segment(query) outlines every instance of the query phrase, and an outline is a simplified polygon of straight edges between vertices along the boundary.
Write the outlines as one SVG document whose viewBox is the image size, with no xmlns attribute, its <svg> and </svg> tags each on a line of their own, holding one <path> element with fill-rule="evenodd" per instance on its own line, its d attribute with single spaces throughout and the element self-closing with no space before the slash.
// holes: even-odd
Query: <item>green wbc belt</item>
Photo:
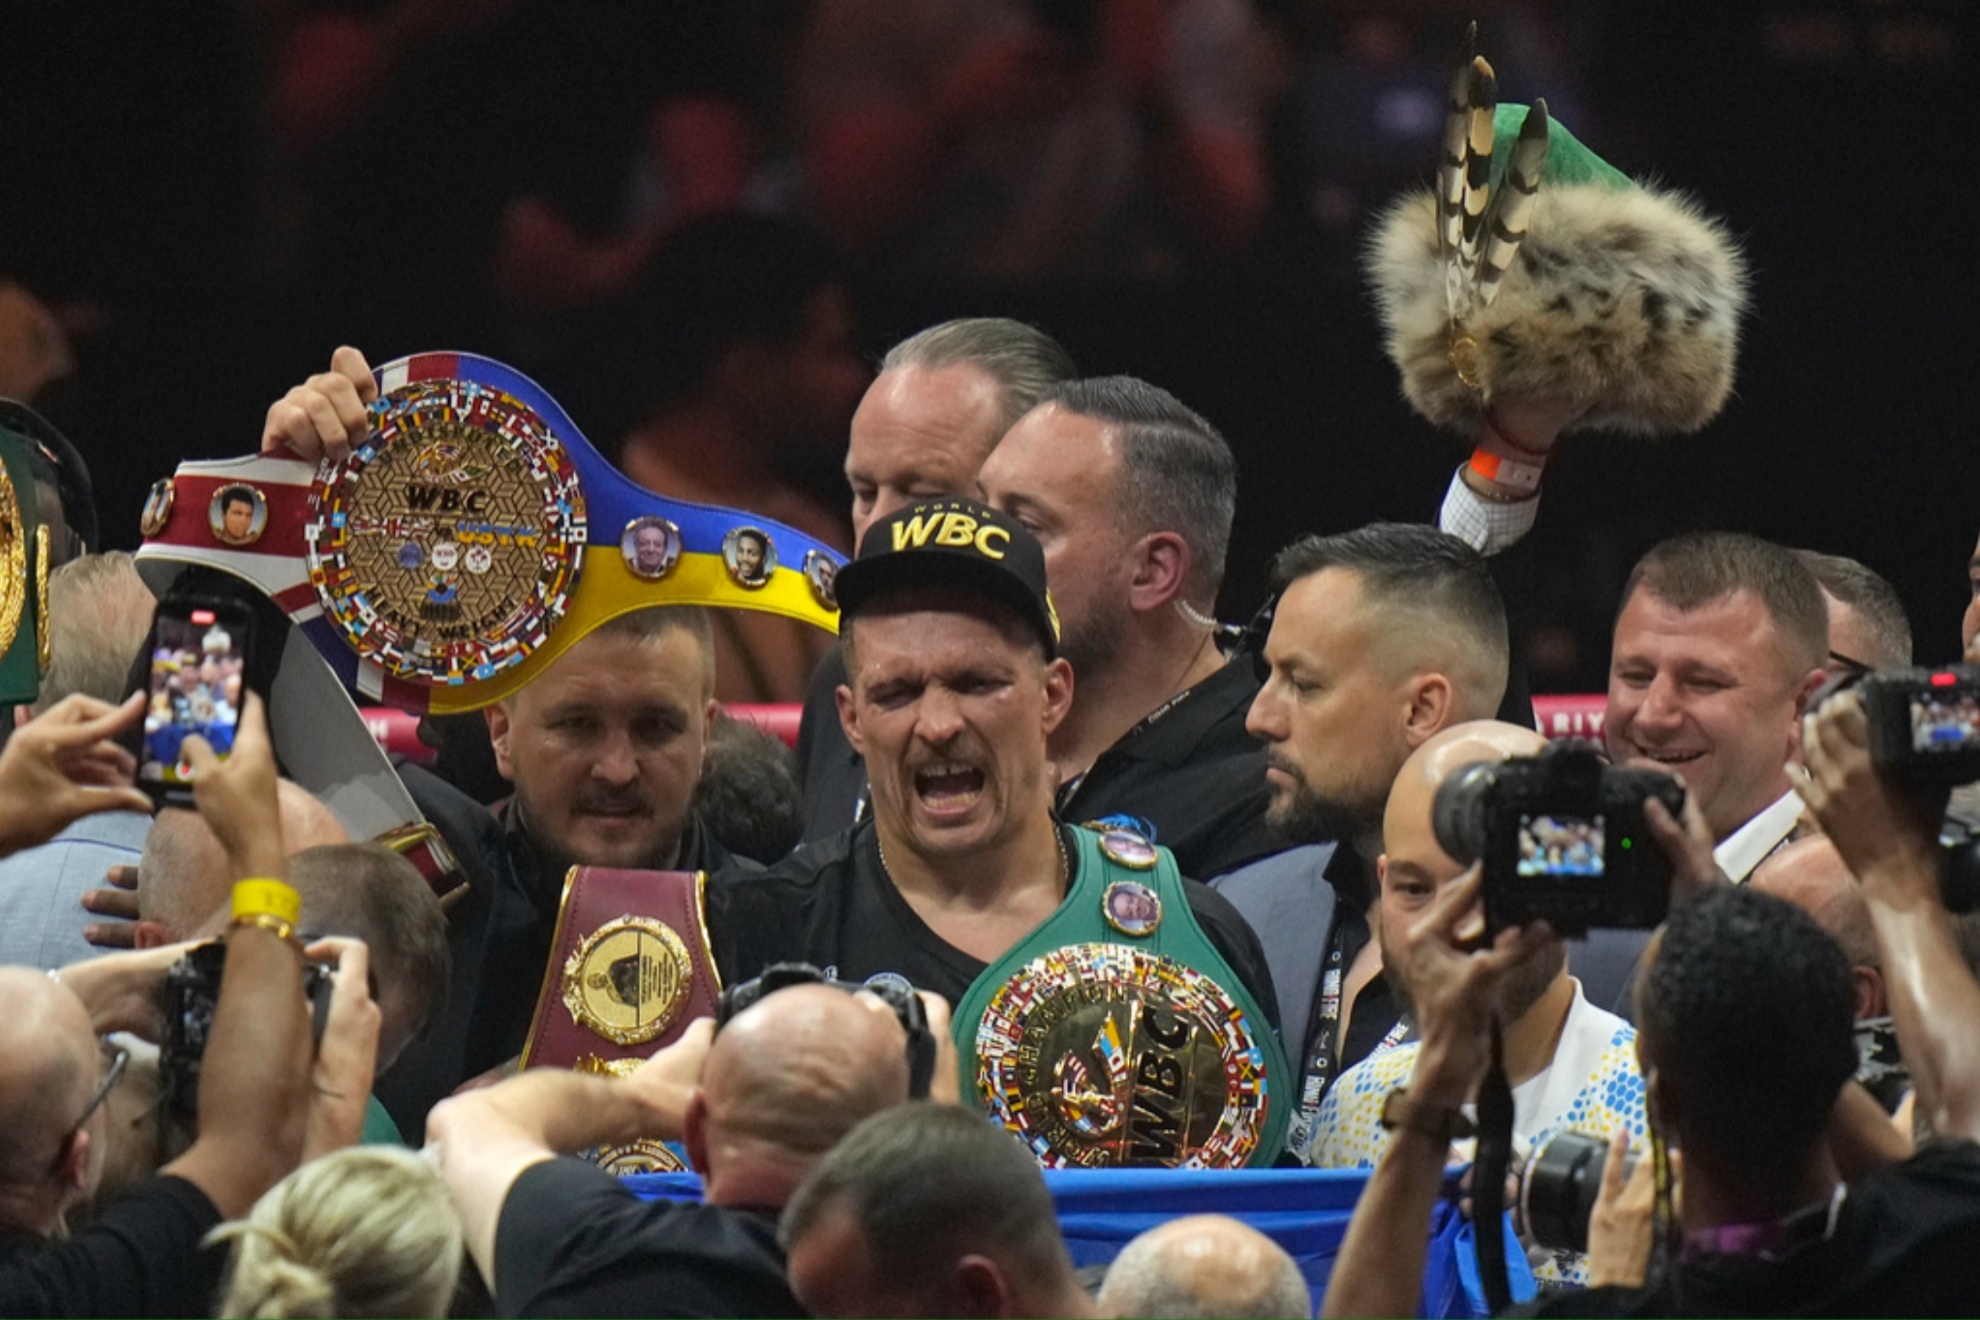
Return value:
<svg viewBox="0 0 1980 1320">
<path fill-rule="evenodd" d="M 0 704 L 29 703 L 37 698 L 40 678 L 48 663 L 47 583 L 50 570 L 48 530 L 39 521 L 36 499 L 37 485 L 24 443 L 10 431 L 0 430 Z"/>
<path fill-rule="evenodd" d="M 1234 1167 L 1271 1165 L 1284 1147 L 1291 1079 L 1273 1029 L 1244 985 L 1195 920 L 1172 855 L 1129 831 L 1085 827 L 1075 830 L 1074 878 L 1057 913 L 975 980 L 953 1019 L 965 1091 L 1026 1143 L 1046 1167 Z"/>
</svg>

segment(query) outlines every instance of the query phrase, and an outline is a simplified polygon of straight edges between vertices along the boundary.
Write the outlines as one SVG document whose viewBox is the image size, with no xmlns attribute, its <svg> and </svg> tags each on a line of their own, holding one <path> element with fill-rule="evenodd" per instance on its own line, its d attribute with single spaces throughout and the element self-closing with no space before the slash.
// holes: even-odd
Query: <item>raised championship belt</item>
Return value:
<svg viewBox="0 0 1980 1320">
<path fill-rule="evenodd" d="M 366 698 L 418 713 L 471 711 L 510 695 L 599 625 L 623 613 L 659 603 L 738 607 L 772 612 L 836 631 L 835 575 L 843 559 L 829 547 L 783 524 L 734 510 L 670 499 L 635 485 L 600 456 L 547 391 L 502 363 L 464 353 L 429 353 L 393 361 L 376 371 L 381 396 L 370 408 L 372 431 L 345 461 L 319 465 L 276 456 L 181 464 L 174 477 L 156 484 L 144 508 L 140 562 L 156 578 L 185 563 L 218 567 L 256 584 L 300 626 L 346 686 Z"/>
<path fill-rule="evenodd" d="M 1129 830 L 1076 829 L 1075 875 L 1065 902 L 1037 931 L 983 973 L 963 997 L 953 1020 L 965 1091 L 1025 1142 L 1046 1167 L 1233 1167 L 1272 1164 L 1283 1148 L 1294 1083 L 1269 1021 L 1195 919 L 1172 855 Z"/>
</svg>

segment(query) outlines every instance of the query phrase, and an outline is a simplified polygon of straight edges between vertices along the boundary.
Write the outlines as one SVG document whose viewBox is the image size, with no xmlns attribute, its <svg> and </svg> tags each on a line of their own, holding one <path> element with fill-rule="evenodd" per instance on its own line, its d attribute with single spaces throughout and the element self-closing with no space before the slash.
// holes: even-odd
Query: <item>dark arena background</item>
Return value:
<svg viewBox="0 0 1980 1320">
<path fill-rule="evenodd" d="M 1755 281 L 1733 401 L 1700 435 L 1663 441 L 1570 440 L 1548 473 L 1541 517 L 1536 690 L 1599 690 L 1611 616 L 1627 565 L 1652 541 L 1681 527 L 1723 526 L 1862 559 L 1899 585 L 1923 661 L 1952 658 L 1980 510 L 1976 482 L 1975 7 L 1960 0 L 1363 4 L 1292 0 L 724 0 L 689 4 L 587 0 L 151 3 L 11 3 L 0 9 L 0 275 L 50 308 L 71 342 L 74 370 L 37 399 L 89 458 L 110 544 L 132 546 L 145 487 L 181 459 L 252 451 L 267 403 L 351 342 L 376 362 L 417 350 L 459 348 L 498 357 L 539 378 L 610 453 L 666 373 L 682 315 L 651 263 L 671 224 L 706 209 L 738 209 L 814 228 L 842 271 L 862 357 L 948 316 L 999 313 L 1032 320 L 1062 339 L 1087 374 L 1130 372 L 1165 386 L 1224 429 L 1240 459 L 1240 502 L 1223 615 L 1243 619 L 1261 598 L 1269 554 L 1296 534 L 1384 518 L 1429 520 L 1463 448 L 1407 411 L 1381 348 L 1356 256 L 1371 213 L 1433 166 L 1446 83 L 1465 21 L 1475 18 L 1507 101 L 1546 96 L 1557 117 L 1616 166 L 1690 192 L 1743 239 Z M 843 419 L 789 440 L 786 475 L 842 507 Z"/>
</svg>

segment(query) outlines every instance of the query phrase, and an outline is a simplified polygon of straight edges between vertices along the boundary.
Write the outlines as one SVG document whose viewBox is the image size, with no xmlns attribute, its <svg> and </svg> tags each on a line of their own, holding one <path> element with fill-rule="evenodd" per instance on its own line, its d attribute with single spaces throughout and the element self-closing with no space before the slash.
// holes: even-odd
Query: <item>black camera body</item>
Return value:
<svg viewBox="0 0 1980 1320">
<path fill-rule="evenodd" d="M 164 1102 L 169 1113 L 188 1124 L 196 1117 L 199 1080 L 225 967 L 227 945 L 217 940 L 191 949 L 166 972 L 164 1033 L 160 1045 L 160 1070 Z M 311 1010 L 314 1041 L 320 1042 L 327 1019 L 333 987 L 332 968 L 328 964 L 305 960 L 302 967 L 302 987 Z"/>
<path fill-rule="evenodd" d="M 880 979 L 864 983 L 843 981 L 806 962 L 782 962 L 769 965 L 758 977 L 724 988 L 715 1013 L 716 1030 L 770 993 L 796 985 L 821 984 L 850 993 L 867 991 L 889 1005 L 906 1033 L 910 1099 L 927 1099 L 931 1089 L 937 1045 L 919 996 L 906 983 Z"/>
<path fill-rule="evenodd" d="M 1854 681 L 1868 722 L 1871 754 L 1878 767 L 1913 783 L 1952 786 L 1980 780 L 1980 666 L 1961 664 L 1939 668 L 1904 668 L 1869 672 Z"/>
<path fill-rule="evenodd" d="M 1675 778 L 1660 771 L 1609 766 L 1590 743 L 1558 742 L 1533 757 L 1478 762 L 1451 775 L 1437 791 L 1432 810 L 1433 829 L 1443 850 L 1463 865 L 1482 860 L 1487 924 L 1493 930 L 1544 919 L 1560 934 L 1581 934 L 1592 928 L 1652 928 L 1668 909 L 1671 863 L 1647 833 L 1643 812 L 1645 798 L 1656 797 L 1676 816 L 1683 808 L 1684 791 Z"/>
</svg>

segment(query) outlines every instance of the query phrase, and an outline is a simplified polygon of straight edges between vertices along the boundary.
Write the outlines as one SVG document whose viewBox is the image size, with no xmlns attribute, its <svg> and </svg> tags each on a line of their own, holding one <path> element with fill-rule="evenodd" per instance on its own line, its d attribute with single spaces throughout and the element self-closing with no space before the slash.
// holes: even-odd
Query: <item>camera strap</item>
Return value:
<svg viewBox="0 0 1980 1320">
<path fill-rule="evenodd" d="M 1489 1313 L 1497 1315 L 1512 1304 L 1504 1241 L 1504 1186 L 1510 1163 L 1514 1109 L 1512 1091 L 1504 1068 L 1501 1024 L 1495 1012 L 1491 1023 L 1489 1064 L 1479 1089 L 1477 1100 L 1478 1130 L 1472 1176 L 1473 1231 L 1480 1279 Z"/>
</svg>

